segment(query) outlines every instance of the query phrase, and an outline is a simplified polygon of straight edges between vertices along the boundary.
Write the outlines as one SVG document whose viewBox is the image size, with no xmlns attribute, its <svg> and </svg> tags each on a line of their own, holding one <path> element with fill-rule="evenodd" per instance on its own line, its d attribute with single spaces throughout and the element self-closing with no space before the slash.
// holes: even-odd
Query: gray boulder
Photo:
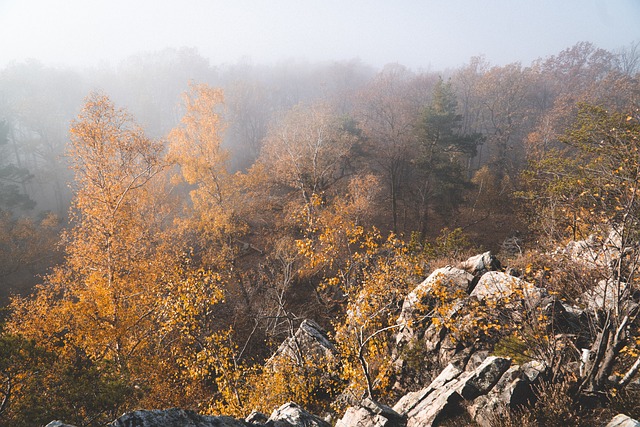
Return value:
<svg viewBox="0 0 640 427">
<path fill-rule="evenodd" d="M 438 424 L 453 408 L 457 407 L 462 400 L 472 400 L 479 396 L 487 393 L 500 379 L 511 363 L 509 359 L 492 356 L 487 358 L 473 370 L 464 372 L 457 365 L 449 364 L 429 386 L 417 392 L 409 393 L 399 400 L 393 408 L 397 412 L 407 418 L 407 427 L 429 427 Z"/>
<path fill-rule="evenodd" d="M 532 385 L 535 384 L 547 369 L 546 365 L 535 361 L 529 362 L 521 366 L 517 365 L 511 366 L 502 376 L 496 384 L 487 394 L 477 397 L 467 409 L 473 420 L 482 427 L 490 427 L 493 418 L 519 406 L 531 403 L 534 397 Z"/>
<path fill-rule="evenodd" d="M 583 265 L 589 268 L 595 268 L 608 267 L 614 259 L 618 256 L 617 251 L 614 246 L 604 244 L 604 242 L 600 242 L 593 235 L 584 240 L 574 241 L 569 242 L 564 248 L 557 249 L 554 255 L 565 255 L 572 261 Z"/>
<path fill-rule="evenodd" d="M 348 408 L 343 417 L 337 422 L 336 427 L 402 427 L 406 426 L 406 419 L 391 408 L 385 405 L 380 404 L 366 397 L 358 406 Z"/>
<path fill-rule="evenodd" d="M 306 319 L 300 325 L 293 337 L 290 337 L 283 341 L 277 350 L 266 363 L 266 367 L 273 368 L 277 365 L 278 361 L 284 359 L 298 363 L 302 362 L 301 358 L 321 362 L 331 361 L 336 359 L 337 352 L 334 345 L 328 338 L 325 331 L 313 320 Z"/>
<path fill-rule="evenodd" d="M 56 420 L 57 421 L 53 421 L 47 424 L 45 427 L 75 427 L 75 426 L 64 423 L 60 421 Z"/>
<path fill-rule="evenodd" d="M 460 264 L 460 267 L 470 273 L 476 277 L 479 277 L 485 273 L 489 271 L 496 270 L 500 268 L 500 263 L 496 257 L 492 255 L 490 251 L 489 251 L 469 258 L 465 261 Z"/>
<path fill-rule="evenodd" d="M 491 271 L 486 273 L 481 277 L 473 291 L 471 292 L 470 296 L 482 301 L 488 298 L 495 300 L 505 299 L 522 300 L 529 308 L 537 306 L 541 299 L 546 295 L 546 291 L 542 288 L 538 288 L 531 284 L 519 278 L 497 271 Z"/>
<path fill-rule="evenodd" d="M 427 387 L 419 391 L 407 393 L 394 405 L 393 410 L 402 415 L 406 416 L 410 413 L 414 412 L 415 408 L 427 399 L 427 397 L 442 389 L 446 388 L 447 385 L 452 383 L 463 373 L 463 369 L 454 364 L 448 364 L 441 372 Z"/>
<path fill-rule="evenodd" d="M 640 427 L 640 422 L 627 416 L 623 414 L 617 414 L 605 427 Z"/>
<path fill-rule="evenodd" d="M 420 309 L 429 309 L 433 304 L 433 292 L 436 287 L 444 286 L 449 292 L 461 294 L 459 296 L 466 296 L 474 278 L 471 274 L 461 269 L 455 268 L 448 266 L 438 269 L 433 272 L 421 283 L 408 294 L 403 303 L 401 312 L 396 323 L 402 326 L 396 336 L 396 345 L 401 346 L 415 338 L 417 329 L 426 327 L 425 325 L 417 324 L 416 320 L 417 314 L 423 310 Z"/>
<path fill-rule="evenodd" d="M 480 365 L 472 371 L 470 375 L 461 382 L 460 393 L 465 400 L 472 400 L 481 395 L 485 394 L 491 390 L 511 364 L 510 359 L 493 356 L 489 356 Z"/>
<path fill-rule="evenodd" d="M 240 420 L 226 416 L 210 416 L 200 415 L 192 411 L 174 408 L 165 410 L 140 410 L 127 413 L 107 425 L 111 427 L 260 427 L 264 426 L 275 427 L 330 427 L 329 423 L 309 413 L 294 403 L 289 402 L 274 411 L 268 421 L 263 414 L 247 417 L 251 420 Z M 50 424 L 46 427 L 69 427 L 65 424 Z"/>
<path fill-rule="evenodd" d="M 242 420 L 238 420 L 234 418 L 225 416 L 208 416 L 200 415 L 195 412 L 176 408 L 164 410 L 140 410 L 127 413 L 123 415 L 108 425 L 110 427 L 247 427 L 252 425 Z"/>
<path fill-rule="evenodd" d="M 267 422 L 266 425 L 276 427 L 332 427 L 329 423 L 318 417 L 309 413 L 298 405 L 292 402 L 288 402 L 274 410 Z"/>
<path fill-rule="evenodd" d="M 584 303 L 585 307 L 591 311 L 617 309 L 622 295 L 624 295 L 627 290 L 627 283 L 619 283 L 614 280 L 602 280 L 591 289 L 583 293 L 580 297 L 580 301 Z"/>
<path fill-rule="evenodd" d="M 245 421 L 252 424 L 263 424 L 267 422 L 268 418 L 266 415 L 261 412 L 254 410 L 245 418 Z"/>
</svg>

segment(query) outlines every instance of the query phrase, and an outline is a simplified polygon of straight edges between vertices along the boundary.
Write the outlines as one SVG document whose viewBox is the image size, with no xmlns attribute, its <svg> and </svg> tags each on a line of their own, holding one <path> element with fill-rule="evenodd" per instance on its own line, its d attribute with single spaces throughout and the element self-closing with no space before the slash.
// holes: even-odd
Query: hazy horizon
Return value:
<svg viewBox="0 0 640 427">
<path fill-rule="evenodd" d="M 529 63 L 535 59 L 555 54 L 581 41 L 586 41 L 608 50 L 622 48 L 640 39 L 640 2 L 633 0 L 555 1 L 551 0 L 518 2 L 503 0 L 480 2 L 457 0 L 445 2 L 411 0 L 396 2 L 377 0 L 356 0 L 345 2 L 334 0 L 297 2 L 292 0 L 262 2 L 246 0 L 228 1 L 193 0 L 189 2 L 163 1 L 96 1 L 68 0 L 61 2 L 41 0 L 0 0 L 0 38 L 2 44 L 0 66 L 34 59 L 46 65 L 80 67 L 117 64 L 125 58 L 141 53 L 184 47 L 194 48 L 213 64 L 231 64 L 241 60 L 267 65 L 293 59 L 313 62 L 359 60 L 368 65 L 380 67 L 388 63 L 399 63 L 415 70 L 441 70 L 460 66 L 474 56 L 483 55 L 491 64 L 502 65 L 513 62 Z"/>
</svg>

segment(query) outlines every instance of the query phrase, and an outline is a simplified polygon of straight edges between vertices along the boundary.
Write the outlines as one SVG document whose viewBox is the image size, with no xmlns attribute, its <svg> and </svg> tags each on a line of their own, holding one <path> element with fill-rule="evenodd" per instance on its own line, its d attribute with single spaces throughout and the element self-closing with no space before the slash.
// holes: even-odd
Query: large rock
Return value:
<svg viewBox="0 0 640 427">
<path fill-rule="evenodd" d="M 617 414 L 605 427 L 640 427 L 640 422 L 627 416 L 623 414 Z"/>
<path fill-rule="evenodd" d="M 591 289 L 585 292 L 580 296 L 580 300 L 584 305 L 587 308 L 592 311 L 604 310 L 607 311 L 612 309 L 615 310 L 619 308 L 618 305 L 621 301 L 628 301 L 627 294 L 627 284 L 618 282 L 614 280 L 601 280 Z"/>
<path fill-rule="evenodd" d="M 511 366 L 502 376 L 493 388 L 485 395 L 480 396 L 474 400 L 472 404 L 467 407 L 469 413 L 474 421 L 482 427 L 490 427 L 492 424 L 492 419 L 505 413 L 520 406 L 532 403 L 534 396 L 532 387 L 545 372 L 547 368 L 544 364 L 535 361 L 524 364 L 523 366 L 517 365 Z"/>
<path fill-rule="evenodd" d="M 247 427 L 252 425 L 244 421 L 225 416 L 208 416 L 200 415 L 195 412 L 181 409 L 174 408 L 165 410 L 140 410 L 127 413 L 123 415 L 108 425 L 110 427 Z"/>
<path fill-rule="evenodd" d="M 266 363 L 266 367 L 273 367 L 277 365 L 278 361 L 284 359 L 298 363 L 301 363 L 303 358 L 305 361 L 311 360 L 319 362 L 323 362 L 335 360 L 337 353 L 335 347 L 328 338 L 325 331 L 313 320 L 306 319 L 301 324 L 293 337 L 290 337 L 283 341 L 272 357 Z"/>
<path fill-rule="evenodd" d="M 435 425 L 446 416 L 452 409 L 457 407 L 462 400 L 473 400 L 478 396 L 487 393 L 498 381 L 509 367 L 510 363 L 509 359 L 492 356 L 485 359 L 481 364 L 471 371 L 464 372 L 458 367 L 452 364 L 448 365 L 429 386 L 417 392 L 407 394 L 397 402 L 393 409 L 400 414 L 407 417 L 407 427 L 429 427 Z"/>
<path fill-rule="evenodd" d="M 481 301 L 486 299 L 499 300 L 511 299 L 512 300 L 522 300 L 529 308 L 537 306 L 541 299 L 546 293 L 543 288 L 538 288 L 531 284 L 519 278 L 497 271 L 490 271 L 483 275 L 470 295 Z"/>
<path fill-rule="evenodd" d="M 415 319 L 417 312 L 430 309 L 434 302 L 434 290 L 439 289 L 444 289 L 453 294 L 459 294 L 460 297 L 467 295 L 474 279 L 473 275 L 461 269 L 456 268 L 448 266 L 436 270 L 408 294 L 404 301 L 397 323 L 402 326 L 396 336 L 396 344 L 401 346 L 415 338 L 417 328 L 426 327 L 421 324 L 416 324 Z"/>
<path fill-rule="evenodd" d="M 394 405 L 393 410 L 400 414 L 405 416 L 414 411 L 414 409 L 430 395 L 438 390 L 443 389 L 459 377 L 463 373 L 463 369 L 454 364 L 449 364 L 441 372 L 427 387 L 419 391 L 407 393 Z"/>
<path fill-rule="evenodd" d="M 585 240 L 573 241 L 570 242 L 563 248 L 558 249 L 552 254 L 565 256 L 575 263 L 580 264 L 590 269 L 600 269 L 604 268 L 608 269 L 610 273 L 617 274 L 621 262 L 623 272 L 629 263 L 636 264 L 638 260 L 636 257 L 630 257 L 634 251 L 633 246 L 638 244 L 630 245 L 628 241 L 623 245 L 623 241 L 622 237 L 623 231 L 614 227 L 609 232 L 606 236 L 599 237 L 592 235 Z"/>
<path fill-rule="evenodd" d="M 472 371 L 470 375 L 461 382 L 460 393 L 465 400 L 472 400 L 479 396 L 488 393 L 502 376 L 509 367 L 511 363 L 510 359 L 493 356 L 489 356 L 480 365 Z"/>
<path fill-rule="evenodd" d="M 489 271 L 498 270 L 500 267 L 500 263 L 496 257 L 492 255 L 490 251 L 483 253 L 469 258 L 465 261 L 461 263 L 460 267 L 470 273 L 476 277 L 480 277 L 485 273 Z"/>
<path fill-rule="evenodd" d="M 263 424 L 267 422 L 268 418 L 265 414 L 256 410 L 253 410 L 245 419 L 245 421 L 251 424 Z"/>
<path fill-rule="evenodd" d="M 332 427 L 329 423 L 316 416 L 309 413 L 293 402 L 289 402 L 274 410 L 270 417 L 265 425 L 276 427 Z"/>
<path fill-rule="evenodd" d="M 446 414 L 452 411 L 452 408 L 457 407 L 462 400 L 462 398 L 455 388 L 443 388 L 435 391 L 429 394 L 412 409 L 407 415 L 407 427 L 430 427 L 437 424 L 439 420 L 443 419 Z"/>
<path fill-rule="evenodd" d="M 380 404 L 370 399 L 366 398 L 357 406 L 348 408 L 343 417 L 337 423 L 335 427 L 402 427 L 406 426 L 406 419 L 391 408 L 385 405 Z"/>
<path fill-rule="evenodd" d="M 111 427 L 268 427 L 332 427 L 329 423 L 309 413 L 294 403 L 289 402 L 274 411 L 268 420 L 262 414 L 248 418 L 252 420 L 241 420 L 226 416 L 211 416 L 201 415 L 189 410 L 175 408 L 164 410 L 139 410 L 126 413 L 106 426 Z M 74 427 L 58 421 L 50 422 L 46 427 Z"/>
<path fill-rule="evenodd" d="M 456 406 L 463 399 L 456 390 L 459 383 L 458 379 L 463 372 L 460 368 L 450 363 L 429 386 L 417 392 L 409 393 L 399 400 L 393 408 L 395 411 L 407 418 L 407 427 L 416 427 L 421 426 L 428 427 L 434 425 L 437 419 L 449 409 Z"/>
<path fill-rule="evenodd" d="M 594 268 L 609 267 L 614 259 L 618 257 L 618 252 L 615 248 L 615 245 L 606 244 L 606 242 L 600 242 L 593 235 L 584 240 L 574 241 L 569 242 L 566 247 L 558 249 L 555 254 L 568 256 L 571 261 L 581 264 L 589 268 Z"/>
</svg>

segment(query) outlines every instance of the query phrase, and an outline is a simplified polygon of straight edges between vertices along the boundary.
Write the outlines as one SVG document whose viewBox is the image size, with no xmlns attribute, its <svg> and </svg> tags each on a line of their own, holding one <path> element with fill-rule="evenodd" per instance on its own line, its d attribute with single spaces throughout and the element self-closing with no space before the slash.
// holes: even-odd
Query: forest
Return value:
<svg viewBox="0 0 640 427">
<path fill-rule="evenodd" d="M 580 288 L 588 281 L 616 280 L 618 304 L 600 312 L 591 322 L 600 347 L 591 369 L 576 376 L 559 368 L 581 360 L 579 351 L 550 350 L 556 326 L 543 315 L 521 328 L 492 319 L 486 307 L 472 307 L 465 325 L 454 325 L 446 316 L 458 294 L 446 286 L 436 292 L 436 306 L 429 317 L 459 334 L 459 341 L 484 342 L 489 349 L 559 367 L 546 392 L 563 390 L 578 415 L 587 417 L 615 404 L 640 417 L 637 392 L 625 391 L 640 367 L 639 304 L 621 304 L 637 294 L 640 229 L 640 42 L 611 53 L 585 41 L 529 64 L 494 65 L 477 56 L 458 69 L 416 72 L 396 63 L 377 70 L 357 60 L 331 63 L 284 62 L 267 67 L 245 62 L 215 66 L 192 49 L 172 49 L 130 57 L 117 67 L 79 70 L 47 67 L 35 62 L 15 63 L 0 70 L 0 303 L 3 307 L 0 340 L 0 426 L 36 426 L 60 419 L 78 426 L 101 426 L 130 410 L 180 407 L 201 413 L 242 417 L 257 409 L 266 413 L 291 400 L 316 413 L 340 416 L 349 404 L 366 396 L 390 405 L 401 395 L 392 356 L 404 298 L 434 270 L 489 250 L 522 278 L 579 305 Z M 325 328 L 339 355 L 318 361 L 299 350 L 294 358 L 271 357 L 285 339 L 292 338 L 305 318 Z M 559 248 L 584 239 L 604 243 L 613 231 L 619 234 L 615 275 L 555 256 Z M 416 345 L 402 356 L 408 360 L 423 360 Z"/>
</svg>

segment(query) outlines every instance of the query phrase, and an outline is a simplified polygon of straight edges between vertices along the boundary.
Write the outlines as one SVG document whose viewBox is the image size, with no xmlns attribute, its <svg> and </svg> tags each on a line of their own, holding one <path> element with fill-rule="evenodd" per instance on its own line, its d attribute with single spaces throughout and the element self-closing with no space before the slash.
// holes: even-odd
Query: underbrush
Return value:
<svg viewBox="0 0 640 427">
<path fill-rule="evenodd" d="M 577 262 L 562 254 L 549 254 L 536 251 L 529 251 L 521 255 L 508 260 L 508 265 L 520 274 L 522 278 L 538 287 L 544 288 L 551 294 L 557 296 L 561 299 L 570 302 L 576 301 L 578 297 L 604 277 L 605 273 L 600 270 L 581 262 Z"/>
</svg>

